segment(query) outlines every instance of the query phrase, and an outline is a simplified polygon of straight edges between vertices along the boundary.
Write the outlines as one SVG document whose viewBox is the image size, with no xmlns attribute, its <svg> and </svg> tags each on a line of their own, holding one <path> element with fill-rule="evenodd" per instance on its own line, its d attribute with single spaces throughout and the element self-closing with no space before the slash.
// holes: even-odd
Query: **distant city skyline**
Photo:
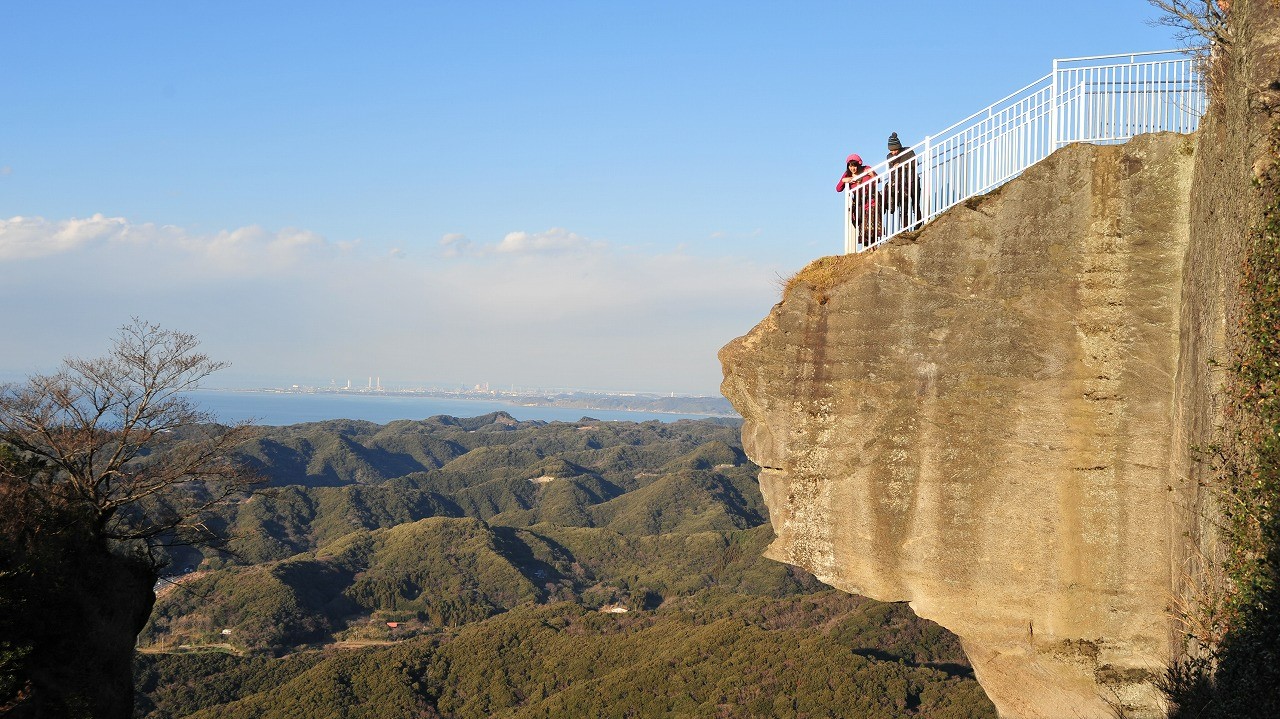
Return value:
<svg viewBox="0 0 1280 719">
<path fill-rule="evenodd" d="M 349 381 L 339 382 L 332 377 L 328 383 L 321 383 L 301 381 L 283 384 L 260 384 L 249 386 L 209 385 L 208 389 L 243 391 L 329 391 L 363 393 L 374 392 L 400 393 L 417 392 L 439 392 L 478 393 L 499 395 L 540 394 L 595 394 L 613 396 L 627 396 L 696 397 L 719 396 L 719 393 L 686 393 L 645 389 L 608 389 L 568 386 L 530 386 L 484 382 L 471 384 L 444 382 L 425 383 L 389 381 L 384 387 L 380 377 L 370 377 L 366 384 L 360 385 Z"/>
<path fill-rule="evenodd" d="M 290 382 L 292 378 L 365 378 L 375 366 L 383 378 L 468 384 L 500 378 L 523 386 L 592 387 L 710 395 L 720 383 L 716 350 L 760 321 L 779 297 L 780 283 L 810 260 L 841 250 L 842 204 L 832 188 L 850 151 L 879 160 L 891 131 L 910 145 L 1047 73 L 1053 58 L 1174 47 L 1169 29 L 1146 25 L 1157 12 L 1146 3 L 886 3 L 648 2 L 310 3 L 306 8 L 246 2 L 111 4 L 52 0 L 6 7 L 11 32 L 0 53 L 10 102 L 0 117 L 0 302 L 11 309 L 0 346 L 0 378 L 53 369 L 64 356 L 95 356 L 132 315 L 200 336 L 205 352 L 233 365 L 210 380 L 221 387 Z"/>
</svg>

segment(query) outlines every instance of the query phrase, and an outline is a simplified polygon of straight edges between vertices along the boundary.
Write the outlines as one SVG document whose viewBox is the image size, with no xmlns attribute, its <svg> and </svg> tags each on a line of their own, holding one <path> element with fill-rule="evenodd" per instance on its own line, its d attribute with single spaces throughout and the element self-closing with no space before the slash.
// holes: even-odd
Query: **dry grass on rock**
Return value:
<svg viewBox="0 0 1280 719">
<path fill-rule="evenodd" d="M 783 286 L 783 296 L 784 300 L 800 283 L 806 285 L 815 293 L 823 295 L 850 278 L 854 267 L 862 263 L 865 259 L 862 255 L 850 254 L 821 257 L 814 261 L 786 280 Z"/>
</svg>

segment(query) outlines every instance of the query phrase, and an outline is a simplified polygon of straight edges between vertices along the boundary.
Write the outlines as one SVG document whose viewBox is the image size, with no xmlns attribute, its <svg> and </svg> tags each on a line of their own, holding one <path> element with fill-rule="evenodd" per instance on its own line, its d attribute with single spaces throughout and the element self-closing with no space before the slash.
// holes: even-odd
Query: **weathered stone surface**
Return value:
<svg viewBox="0 0 1280 719">
<path fill-rule="evenodd" d="M 1171 628 L 1175 646 L 1190 637 L 1187 649 L 1194 653 L 1219 639 L 1225 624 L 1215 615 L 1230 584 L 1221 568 L 1228 553 L 1215 529 L 1223 523 L 1214 501 L 1225 479 L 1199 448 L 1234 444 L 1236 434 L 1253 420 L 1246 416 L 1224 416 L 1224 405 L 1237 390 L 1230 387 L 1231 368 L 1247 342 L 1237 334 L 1248 303 L 1241 291 L 1251 237 L 1262 224 L 1271 189 L 1264 171 L 1275 161 L 1272 136 L 1280 131 L 1280 3 L 1236 0 L 1229 14 L 1225 42 L 1215 48 L 1210 83 L 1212 102 L 1200 126 L 1190 205 L 1191 239 L 1184 272 L 1181 355 L 1177 373 L 1174 458 L 1181 460 L 1173 475 L 1174 500 L 1186 510 L 1192 526 L 1176 528 L 1172 537 L 1175 623 Z"/>
<path fill-rule="evenodd" d="M 993 194 L 948 212 L 917 235 L 863 255 L 824 259 L 804 271 L 763 323 L 722 350 L 725 394 L 747 421 L 742 432 L 749 456 L 764 468 L 760 479 L 778 537 L 768 556 L 805 567 L 834 587 L 882 600 L 903 600 L 961 637 L 985 689 L 1005 717 L 1109 717 L 1109 703 L 1123 704 L 1131 716 L 1161 716 L 1157 694 L 1148 682 L 1175 650 L 1169 610 L 1174 544 L 1189 520 L 1174 498 L 1174 471 L 1185 472 L 1185 458 L 1175 458 L 1175 392 L 1193 141 L 1181 135 L 1143 136 L 1124 146 L 1065 148 Z"/>
</svg>

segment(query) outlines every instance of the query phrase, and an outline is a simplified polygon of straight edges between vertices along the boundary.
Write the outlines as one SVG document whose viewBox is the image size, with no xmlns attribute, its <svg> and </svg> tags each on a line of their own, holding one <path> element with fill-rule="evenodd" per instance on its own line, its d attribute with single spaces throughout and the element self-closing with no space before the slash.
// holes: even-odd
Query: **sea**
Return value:
<svg viewBox="0 0 1280 719">
<path fill-rule="evenodd" d="M 356 419 L 382 424 L 403 419 L 418 420 L 437 415 L 471 417 L 502 411 L 521 421 L 535 420 L 573 422 L 588 416 L 597 420 L 643 422 L 653 420 L 672 422 L 682 419 L 703 419 L 706 415 L 532 406 L 525 406 L 497 400 L 449 399 L 432 397 L 274 392 L 203 389 L 189 395 L 203 409 L 213 413 L 219 422 L 230 423 L 251 420 L 258 425 L 279 426 L 336 419 Z"/>
</svg>

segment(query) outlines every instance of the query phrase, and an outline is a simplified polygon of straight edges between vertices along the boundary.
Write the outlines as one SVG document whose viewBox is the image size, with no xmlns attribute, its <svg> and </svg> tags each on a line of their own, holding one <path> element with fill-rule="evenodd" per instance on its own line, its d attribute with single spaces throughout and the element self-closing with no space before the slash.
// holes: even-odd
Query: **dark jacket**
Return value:
<svg viewBox="0 0 1280 719">
<path fill-rule="evenodd" d="M 920 182 L 916 156 L 913 149 L 906 149 L 895 155 L 891 154 L 887 156 L 889 163 L 885 178 L 884 195 L 888 210 L 892 211 L 911 202 L 918 206 L 920 198 Z"/>
</svg>

